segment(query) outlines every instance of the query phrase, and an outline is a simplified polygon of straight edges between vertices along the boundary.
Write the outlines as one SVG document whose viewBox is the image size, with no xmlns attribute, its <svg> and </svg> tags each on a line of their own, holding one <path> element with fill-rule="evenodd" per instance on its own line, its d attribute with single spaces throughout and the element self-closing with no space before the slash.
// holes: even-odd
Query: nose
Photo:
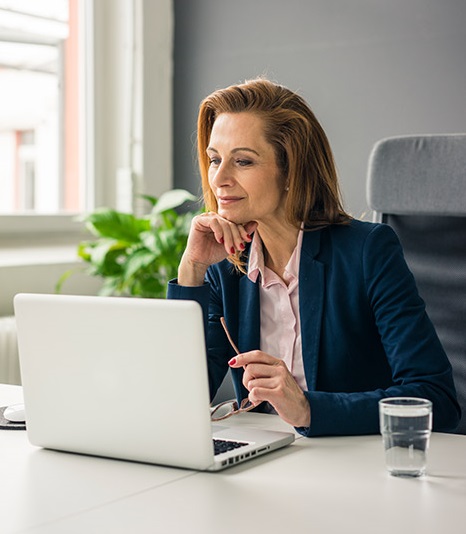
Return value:
<svg viewBox="0 0 466 534">
<path fill-rule="evenodd" d="M 234 181 L 234 175 L 231 166 L 229 166 L 228 162 L 223 162 L 217 167 L 211 168 L 210 173 L 210 182 L 213 187 L 219 188 L 233 185 Z"/>
</svg>

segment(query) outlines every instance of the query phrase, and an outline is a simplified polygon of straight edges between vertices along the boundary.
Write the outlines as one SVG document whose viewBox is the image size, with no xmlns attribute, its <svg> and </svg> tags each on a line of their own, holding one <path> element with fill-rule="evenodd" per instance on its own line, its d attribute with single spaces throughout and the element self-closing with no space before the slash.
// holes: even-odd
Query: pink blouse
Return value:
<svg viewBox="0 0 466 534">
<path fill-rule="evenodd" d="M 298 235 L 297 244 L 284 271 L 283 280 L 275 273 L 264 265 L 262 242 L 257 232 L 254 235 L 250 250 L 248 272 L 248 278 L 255 283 L 259 279 L 260 307 L 261 311 L 260 344 L 261 350 L 275 357 L 282 359 L 302 390 L 307 390 L 307 386 L 303 366 L 301 332 L 299 310 L 299 268 L 303 231 L 301 230 Z"/>
</svg>

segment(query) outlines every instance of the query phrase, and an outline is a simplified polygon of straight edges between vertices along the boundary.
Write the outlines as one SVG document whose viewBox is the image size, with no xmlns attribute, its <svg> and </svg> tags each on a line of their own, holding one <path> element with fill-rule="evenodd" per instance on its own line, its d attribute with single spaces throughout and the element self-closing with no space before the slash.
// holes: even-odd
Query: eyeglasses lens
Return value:
<svg viewBox="0 0 466 534">
<path fill-rule="evenodd" d="M 211 415 L 212 420 L 218 420 L 222 419 L 231 415 L 236 411 L 238 407 L 236 401 L 226 402 L 221 404 L 217 406 L 212 410 Z"/>
</svg>

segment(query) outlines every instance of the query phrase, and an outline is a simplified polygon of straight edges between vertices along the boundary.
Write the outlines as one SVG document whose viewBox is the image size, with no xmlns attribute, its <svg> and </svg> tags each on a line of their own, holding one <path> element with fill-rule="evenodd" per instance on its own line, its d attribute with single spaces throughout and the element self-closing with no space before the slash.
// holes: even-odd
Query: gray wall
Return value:
<svg viewBox="0 0 466 534">
<path fill-rule="evenodd" d="M 466 0 L 175 0 L 174 155 L 175 185 L 199 193 L 199 182 L 194 149 L 197 109 L 201 99 L 215 89 L 262 74 L 299 92 L 309 103 L 326 130 L 335 153 L 346 207 L 353 215 L 360 217 L 366 212 L 365 187 L 367 160 L 373 143 L 386 136 L 420 133 L 449 133 L 466 131 Z"/>
</svg>

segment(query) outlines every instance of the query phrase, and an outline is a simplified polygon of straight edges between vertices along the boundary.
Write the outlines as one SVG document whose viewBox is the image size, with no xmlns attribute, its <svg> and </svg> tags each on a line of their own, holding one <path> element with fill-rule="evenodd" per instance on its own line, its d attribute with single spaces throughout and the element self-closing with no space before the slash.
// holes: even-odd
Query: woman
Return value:
<svg viewBox="0 0 466 534">
<path fill-rule="evenodd" d="M 343 210 L 332 152 L 323 129 L 301 96 L 263 78 L 214 92 L 201 103 L 198 121 L 198 152 L 205 203 L 208 211 L 194 219 L 176 280 L 169 283 L 168 298 L 196 299 L 204 310 L 211 395 L 213 397 L 230 367 L 238 400 L 247 398 L 260 409 L 271 409 L 305 436 L 378 433 L 378 400 L 388 396 L 416 396 L 433 400 L 435 430 L 454 430 L 460 417 L 450 366 L 421 300 L 396 236 L 389 226 L 354 220 Z M 236 356 L 219 321 L 222 316 L 241 353 Z"/>
</svg>

